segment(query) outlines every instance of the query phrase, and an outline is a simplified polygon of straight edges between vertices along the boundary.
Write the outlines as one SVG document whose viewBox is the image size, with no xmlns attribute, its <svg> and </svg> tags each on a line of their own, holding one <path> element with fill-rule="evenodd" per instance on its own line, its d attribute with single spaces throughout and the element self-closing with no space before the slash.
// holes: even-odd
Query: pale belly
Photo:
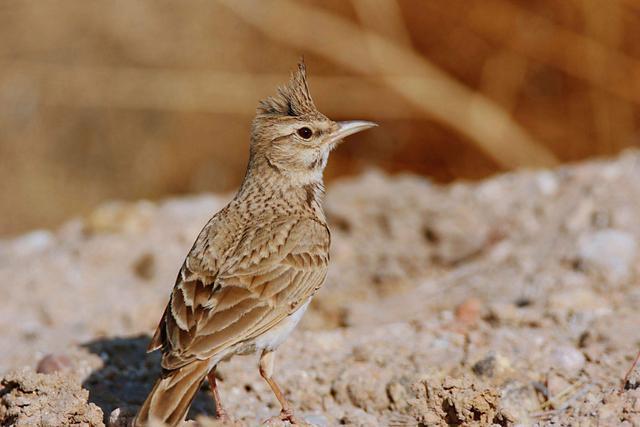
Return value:
<svg viewBox="0 0 640 427">
<path fill-rule="evenodd" d="M 298 324 L 305 312 L 311 300 L 310 298 L 296 311 L 282 320 L 275 326 L 268 331 L 256 338 L 254 342 L 255 351 L 270 350 L 275 350 L 288 337 Z"/>
<path fill-rule="evenodd" d="M 272 328 L 266 332 L 252 340 L 237 344 L 222 351 L 211 358 L 210 363 L 211 368 L 215 367 L 218 363 L 234 355 L 251 354 L 249 353 L 261 352 L 265 350 L 275 350 L 282 344 L 295 328 L 301 319 L 309 305 L 311 298 L 297 309 L 298 310 L 285 318 Z"/>
</svg>

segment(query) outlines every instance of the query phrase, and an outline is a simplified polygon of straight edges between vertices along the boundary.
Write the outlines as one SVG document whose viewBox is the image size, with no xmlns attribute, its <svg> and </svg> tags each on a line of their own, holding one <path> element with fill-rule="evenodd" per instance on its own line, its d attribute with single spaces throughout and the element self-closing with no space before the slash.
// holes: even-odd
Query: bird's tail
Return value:
<svg viewBox="0 0 640 427">
<path fill-rule="evenodd" d="M 166 372 L 158 379 L 132 423 L 134 427 L 141 427 L 146 426 L 152 421 L 161 422 L 170 427 L 176 426 L 182 422 L 196 394 L 209 371 L 208 360 L 197 360 L 177 369 Z"/>
</svg>

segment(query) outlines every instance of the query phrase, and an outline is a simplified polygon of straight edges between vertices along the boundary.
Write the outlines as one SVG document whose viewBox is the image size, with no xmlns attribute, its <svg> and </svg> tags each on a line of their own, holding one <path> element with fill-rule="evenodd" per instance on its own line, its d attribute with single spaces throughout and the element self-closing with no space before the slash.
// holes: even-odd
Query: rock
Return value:
<svg viewBox="0 0 640 427">
<path fill-rule="evenodd" d="M 611 311 L 606 299 L 601 296 L 596 294 L 592 289 L 586 287 L 584 288 L 579 288 L 560 290 L 555 292 L 549 296 L 548 304 L 549 308 L 552 312 L 557 312 L 564 316 L 575 313 L 586 313 L 594 315 L 604 315 Z"/>
<path fill-rule="evenodd" d="M 507 358 L 499 354 L 490 354 L 478 361 L 472 366 L 472 370 L 477 376 L 488 378 L 501 378 L 511 371 L 511 363 Z"/>
<path fill-rule="evenodd" d="M 596 209 L 594 200 L 591 198 L 585 198 L 579 202 L 577 206 L 571 211 L 565 221 L 565 225 L 568 230 L 573 233 L 577 233 L 588 228 L 591 225 L 592 219 Z"/>
<path fill-rule="evenodd" d="M 327 421 L 327 417 L 321 414 L 301 414 L 303 419 L 309 424 L 313 426 L 320 427 L 328 427 L 330 424 L 328 420 Z"/>
<path fill-rule="evenodd" d="M 586 360 L 583 353 L 573 347 L 567 346 L 562 346 L 552 349 L 550 356 L 550 366 L 560 371 L 569 376 L 572 376 L 576 374 L 584 367 Z"/>
<path fill-rule="evenodd" d="M 58 371 L 71 370 L 73 367 L 73 363 L 71 359 L 66 355 L 62 354 L 49 354 L 42 358 L 38 363 L 36 370 L 37 373 L 50 374 Z"/>
<path fill-rule="evenodd" d="M 44 250 L 52 246 L 55 240 L 53 233 L 46 230 L 35 230 L 21 236 L 13 240 L 12 250 L 16 255 L 23 256 L 28 256 Z"/>
<path fill-rule="evenodd" d="M 546 196 L 550 196 L 555 194 L 558 190 L 558 182 L 553 172 L 548 171 L 544 171 L 537 174 L 536 179 L 536 183 L 540 192 Z"/>
<path fill-rule="evenodd" d="M 148 281 L 154 277 L 156 265 L 154 264 L 156 263 L 155 258 L 152 253 L 144 253 L 136 259 L 132 265 L 132 268 L 136 276 L 143 280 Z"/>
<path fill-rule="evenodd" d="M 528 415 L 539 410 L 540 402 L 533 386 L 531 382 L 525 383 L 517 380 L 515 381 L 508 381 L 502 389 L 502 393 L 500 403 L 501 412 L 506 419 L 516 420 L 523 425 L 535 425 L 534 420 Z"/>
<path fill-rule="evenodd" d="M 635 238 L 629 233 L 624 231 L 613 229 L 606 229 L 583 235 L 580 239 L 578 244 L 579 257 L 581 261 L 586 269 L 592 269 L 606 276 L 614 283 L 618 283 L 629 279 L 631 275 L 637 255 L 637 244 Z"/>
<path fill-rule="evenodd" d="M 382 370 L 372 364 L 359 362 L 354 364 L 338 378 L 332 388 L 337 401 L 340 402 L 349 402 L 355 406 L 367 411 L 380 410 L 389 407 L 390 403 L 387 391 L 387 385 L 390 379 L 388 371 Z"/>
<path fill-rule="evenodd" d="M 325 286 L 318 293 L 299 327 L 277 352 L 276 379 L 297 413 L 315 425 L 498 425 L 522 424 L 591 425 L 602 415 L 603 425 L 640 424 L 640 370 L 636 369 L 622 392 L 619 384 L 637 350 L 640 296 L 634 272 L 638 267 L 640 224 L 640 151 L 609 162 L 586 163 L 548 172 L 518 171 L 483 181 L 442 186 L 414 176 L 369 175 L 332 183 L 327 192 L 327 214 L 332 232 L 331 264 Z M 103 425 L 97 406 L 108 415 L 111 427 L 126 425 L 160 374 L 160 352 L 145 353 L 185 255 L 207 219 L 228 200 L 227 196 L 196 196 L 156 202 L 106 204 L 85 221 L 70 221 L 59 230 L 0 241 L 0 313 L 0 375 L 19 366 L 37 366 L 43 374 L 6 375 L 0 394 L 0 425 L 34 425 L 34 420 L 51 425 Z M 252 426 L 280 411 L 277 400 L 258 373 L 256 356 L 235 357 L 219 366 L 221 395 L 227 409 L 240 425 Z M 206 381 L 194 401 L 186 427 L 220 426 L 212 417 L 214 410 Z M 554 408 L 540 406 L 543 394 L 560 395 L 557 402 L 571 406 L 544 419 L 535 414 Z M 617 172 L 601 177 L 602 164 Z"/>
<path fill-rule="evenodd" d="M 433 257 L 438 262 L 450 265 L 462 262 L 480 253 L 486 246 L 489 239 L 490 231 L 488 225 L 480 220 L 472 210 L 452 209 L 445 214 L 440 213 L 427 222 L 425 229 L 425 238 L 432 243 Z"/>
<path fill-rule="evenodd" d="M 30 426 L 80 426 L 103 427 L 103 413 L 94 403 L 88 403 L 89 391 L 82 389 L 76 377 L 56 372 L 50 375 L 40 374 L 28 369 L 14 371 L 4 376 L 0 382 L 0 425 L 7 426 L 25 427 Z"/>
<path fill-rule="evenodd" d="M 370 414 L 359 408 L 355 408 L 349 410 L 340 420 L 340 424 L 349 426 L 368 427 L 376 427 L 380 425 L 378 419 L 374 416 Z"/>
<path fill-rule="evenodd" d="M 148 229 L 152 217 L 157 208 L 152 202 L 144 201 L 145 200 L 131 203 L 121 202 L 113 202 L 107 203 L 94 210 L 90 215 L 86 217 L 84 224 L 84 231 L 89 234 L 104 233 L 138 233 Z"/>
<path fill-rule="evenodd" d="M 136 408 L 128 407 L 122 408 L 116 408 L 110 413 L 108 422 L 107 427 L 129 427 L 135 416 L 137 412 Z"/>
<path fill-rule="evenodd" d="M 495 424 L 506 425 L 511 421 L 507 414 L 503 413 L 500 408 L 500 394 L 497 389 L 484 386 L 465 377 L 457 379 L 447 377 L 440 382 L 427 379 L 413 385 L 413 389 L 416 394 L 416 399 L 409 400 L 410 407 L 409 412 L 415 419 L 426 425 L 468 425 L 472 424 L 489 425 Z"/>
<path fill-rule="evenodd" d="M 472 327 L 480 318 L 482 307 L 482 301 L 477 298 L 469 298 L 462 303 L 457 306 L 455 310 L 455 318 L 458 325 L 464 328 L 468 327 Z"/>
<path fill-rule="evenodd" d="M 391 382 L 387 387 L 387 393 L 392 405 L 397 409 L 402 410 L 407 404 L 407 399 L 408 395 L 406 390 L 404 386 L 397 382 Z"/>
</svg>

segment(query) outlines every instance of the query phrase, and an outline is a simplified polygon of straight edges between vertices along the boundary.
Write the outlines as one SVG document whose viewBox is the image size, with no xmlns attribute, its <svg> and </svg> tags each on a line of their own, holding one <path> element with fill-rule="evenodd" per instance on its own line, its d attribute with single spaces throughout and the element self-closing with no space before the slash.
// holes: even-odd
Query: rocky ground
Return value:
<svg viewBox="0 0 640 427">
<path fill-rule="evenodd" d="M 307 421 L 317 426 L 528 425 L 640 426 L 640 368 L 622 382 L 640 347 L 640 152 L 628 152 L 617 159 L 564 167 L 554 171 L 509 173 L 483 182 L 437 186 L 422 178 L 372 173 L 332 185 L 325 201 L 333 232 L 332 265 L 327 282 L 298 329 L 279 351 L 276 373 L 286 393 Z M 160 202 L 109 203 L 86 218 L 72 220 L 56 232 L 36 231 L 0 244 L 0 425 L 33 426 L 124 424 L 144 398 L 158 372 L 158 354 L 145 355 L 145 347 L 163 309 L 179 265 L 203 223 L 228 198 L 208 195 Z M 224 364 L 220 370 L 222 396 L 229 411 L 244 425 L 254 425 L 278 411 L 277 403 L 258 373 L 256 357 L 241 357 Z M 213 426 L 213 405 L 204 386 L 189 415 L 199 426 Z"/>
</svg>

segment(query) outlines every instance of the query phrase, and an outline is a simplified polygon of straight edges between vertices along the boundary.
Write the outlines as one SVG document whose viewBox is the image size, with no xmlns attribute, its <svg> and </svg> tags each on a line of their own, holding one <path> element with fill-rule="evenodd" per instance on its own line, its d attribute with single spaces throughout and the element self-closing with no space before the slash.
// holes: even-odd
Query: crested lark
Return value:
<svg viewBox="0 0 640 427">
<path fill-rule="evenodd" d="M 214 397 L 218 417 L 228 419 L 220 400 L 215 378 L 215 368 L 219 362 L 236 354 L 260 352 L 259 370 L 282 406 L 280 415 L 267 421 L 286 420 L 293 424 L 300 424 L 273 377 L 274 352 L 296 326 L 313 296 L 325 279 L 329 258 L 330 234 L 322 207 L 323 173 L 330 152 L 345 137 L 376 125 L 365 121 L 333 122 L 317 110 L 309 93 L 304 64 L 300 63 L 287 85 L 279 89 L 277 94 L 260 102 L 252 127 L 249 163 L 243 183 L 232 201 L 212 218 L 201 232 L 182 265 L 168 303 L 148 350 L 162 349 L 162 373 L 137 415 L 133 425 L 146 425 L 152 418 L 174 427 L 182 421 L 204 379 L 208 378 Z"/>
</svg>

